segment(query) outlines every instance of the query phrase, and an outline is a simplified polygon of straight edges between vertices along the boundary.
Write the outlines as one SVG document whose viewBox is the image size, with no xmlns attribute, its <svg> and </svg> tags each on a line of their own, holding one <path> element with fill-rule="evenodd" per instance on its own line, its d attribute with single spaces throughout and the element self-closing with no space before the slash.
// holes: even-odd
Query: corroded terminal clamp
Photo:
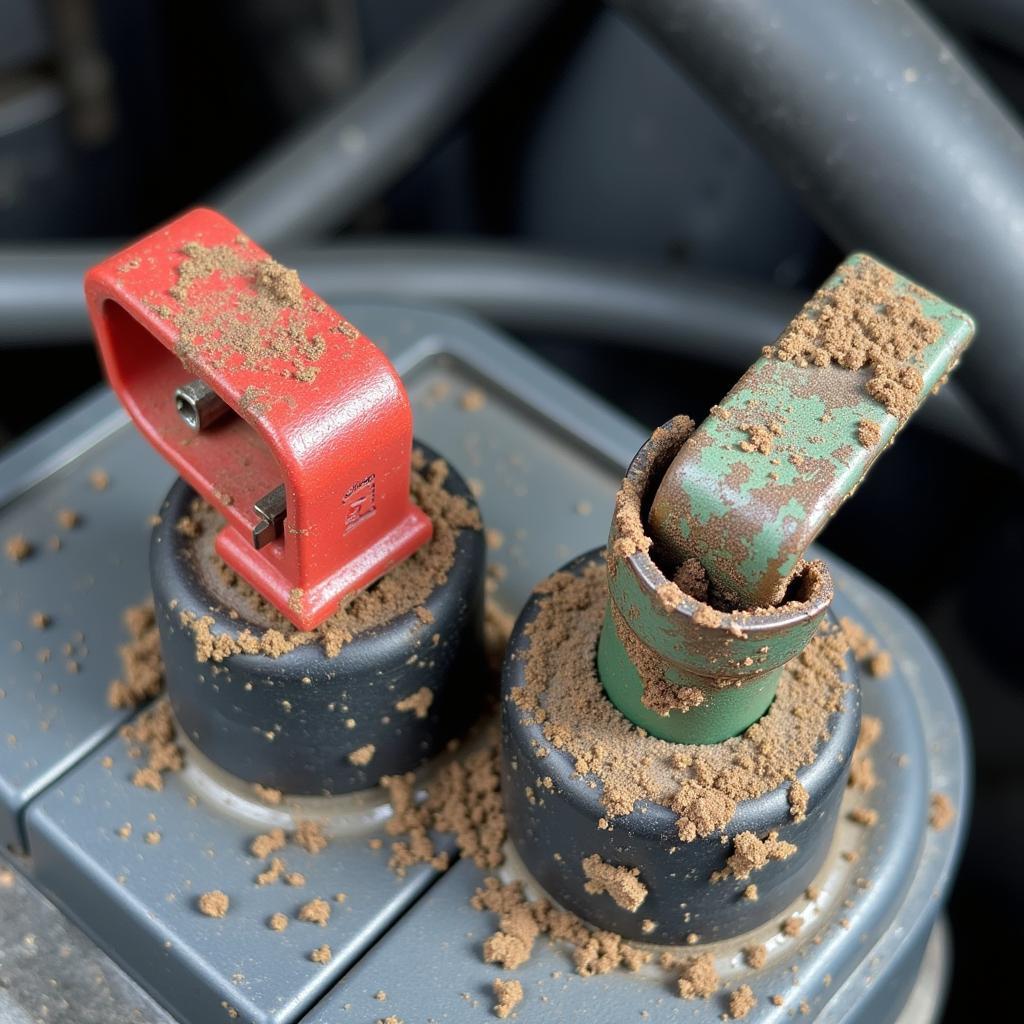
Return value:
<svg viewBox="0 0 1024 1024">
<path fill-rule="evenodd" d="M 301 630 L 313 629 L 329 616 L 345 596 L 373 582 L 428 541 L 432 532 L 431 520 L 409 498 L 412 420 L 408 398 L 396 371 L 378 348 L 227 220 L 211 210 L 193 210 L 99 264 L 86 275 L 86 297 L 108 379 L 144 436 L 227 522 L 215 544 L 220 557 Z"/>
<path fill-rule="evenodd" d="M 968 316 L 866 255 L 850 256 L 705 420 L 666 457 L 663 445 L 646 445 L 628 471 L 609 539 L 609 619 L 601 635 L 599 672 L 609 698 L 632 721 L 661 738 L 688 743 L 715 743 L 742 732 L 770 706 L 783 665 L 802 650 L 825 614 L 832 596 L 827 567 L 803 562 L 806 550 L 921 402 L 955 366 L 974 333 L 974 324 Z M 639 495 L 632 525 L 626 522 L 631 495 Z"/>
<path fill-rule="evenodd" d="M 974 323 L 964 313 L 863 254 L 847 258 L 782 335 L 746 373 L 677 454 L 658 487 L 649 514 L 649 528 L 663 556 L 678 566 L 692 557 L 701 564 L 718 596 L 733 608 L 767 608 L 780 602 L 804 553 L 923 400 L 955 366 L 974 333 Z"/>
</svg>

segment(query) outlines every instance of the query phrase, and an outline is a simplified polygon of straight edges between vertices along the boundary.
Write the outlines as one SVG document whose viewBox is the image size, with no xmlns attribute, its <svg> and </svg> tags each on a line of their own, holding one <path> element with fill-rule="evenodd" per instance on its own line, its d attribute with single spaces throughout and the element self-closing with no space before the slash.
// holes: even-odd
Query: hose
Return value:
<svg viewBox="0 0 1024 1024">
<path fill-rule="evenodd" d="M 83 275 L 87 269 L 125 244 L 121 241 L 105 243 L 40 245 L 11 245 L 0 249 L 0 345 L 19 347 L 37 344 L 76 344 L 87 340 L 91 334 L 83 293 Z"/>
<path fill-rule="evenodd" d="M 1018 56 L 1024 52 L 1024 6 L 1017 0 L 926 0 L 927 6 L 943 20 L 999 46 L 1010 50 Z"/>
<path fill-rule="evenodd" d="M 728 111 L 798 190 L 826 230 L 843 249 L 867 249 L 975 315 L 980 331 L 956 378 L 1011 448 L 1017 467 L 1024 467 L 1024 346 L 1019 342 L 1024 304 L 1024 142 L 1017 120 L 939 28 L 905 0 L 788 0 L 784 3 L 743 0 L 714 4 L 701 0 L 608 0 L 633 21 Z"/>
<path fill-rule="evenodd" d="M 277 247 L 284 242 L 312 239 L 342 225 L 367 202 L 383 193 L 425 157 L 560 4 L 550 0 L 457 0 L 352 96 L 278 143 L 208 201 L 266 247 Z"/>
<path fill-rule="evenodd" d="M 305 284 L 329 300 L 357 295 L 397 301 L 458 305 L 514 331 L 591 336 L 600 341 L 620 341 L 722 361 L 724 347 L 730 354 L 727 361 L 746 360 L 779 333 L 805 298 L 799 293 L 656 267 L 625 266 L 585 257 L 561 256 L 500 243 L 348 241 L 321 248 L 285 249 L 277 254 L 285 265 L 297 267 Z M 90 327 L 82 296 L 82 277 L 86 269 L 120 247 L 120 242 L 53 247 L 0 247 L 0 345 L 79 343 L 90 338 Z"/>
<path fill-rule="evenodd" d="M 659 267 L 625 266 L 589 258 L 554 255 L 499 243 L 349 241 L 322 248 L 286 250 L 278 254 L 286 265 L 296 267 L 306 284 L 340 309 L 353 298 L 462 307 L 513 332 L 548 334 L 582 341 L 645 347 L 740 370 L 752 362 L 761 346 L 775 339 L 806 297 L 799 293 Z M 120 247 L 114 242 L 95 246 L 68 246 L 58 249 L 0 249 L 0 345 L 79 343 L 89 338 L 90 329 L 80 289 L 84 270 Z M 952 383 L 922 407 L 916 421 L 1002 462 L 1004 451 L 970 404 Z"/>
</svg>

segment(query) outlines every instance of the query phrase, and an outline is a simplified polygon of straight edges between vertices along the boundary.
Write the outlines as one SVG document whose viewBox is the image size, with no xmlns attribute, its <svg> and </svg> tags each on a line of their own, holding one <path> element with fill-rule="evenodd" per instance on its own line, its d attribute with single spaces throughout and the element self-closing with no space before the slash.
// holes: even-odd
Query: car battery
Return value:
<svg viewBox="0 0 1024 1024">
<path fill-rule="evenodd" d="M 280 517 L 256 473 L 241 502 L 194 468 L 191 491 L 142 439 L 109 390 L 90 396 L 7 455 L 0 466 L 7 557 L 0 568 L 5 665 L 0 703 L 0 831 L 18 893 L 38 888 L 87 934 L 69 939 L 118 979 L 102 991 L 104 1014 L 190 1022 L 477 1021 L 508 1012 L 518 1019 L 595 1021 L 705 1019 L 933 1020 L 939 1011 L 950 949 L 941 913 L 966 827 L 970 781 L 967 734 L 953 679 L 907 609 L 856 570 L 813 546 L 807 555 L 828 565 L 833 622 L 855 623 L 861 643 L 841 672 L 845 696 L 826 741 L 828 756 L 810 765 L 801 783 L 812 798 L 802 819 L 783 784 L 772 789 L 700 842 L 726 866 L 736 833 L 771 834 L 805 852 L 767 864 L 768 885 L 736 868 L 702 907 L 694 874 L 672 915 L 625 911 L 600 873 L 635 831 L 615 824 L 578 841 L 569 814 L 558 812 L 555 789 L 579 787 L 582 802 L 596 791 L 571 764 L 542 772 L 511 764 L 506 700 L 505 798 L 512 827 L 501 864 L 478 866 L 446 832 L 430 836 L 434 857 L 393 870 L 389 780 L 412 770 L 412 792 L 425 793 L 462 758 L 487 749 L 496 723 L 476 616 L 486 589 L 488 622 L 498 633 L 526 608 L 510 647 L 524 642 L 548 577 L 602 571 L 618 490 L 649 434 L 491 328 L 455 312 L 352 301 L 343 321 L 374 342 L 401 375 L 426 465 L 439 453 L 450 468 L 448 489 L 481 515 L 464 557 L 466 578 L 449 578 L 459 597 L 428 616 L 448 615 L 445 633 L 467 638 L 431 664 L 433 622 L 411 608 L 391 638 L 365 637 L 367 649 L 332 678 L 321 646 L 306 644 L 278 667 L 259 650 L 198 661 L 191 623 L 210 615 L 215 636 L 228 627 L 256 632 L 290 611 L 291 590 L 239 626 L 222 591 L 190 593 L 188 543 L 196 490 L 220 508 L 252 550 L 261 550 L 242 529 L 281 533 L 297 522 L 295 494 Z M 538 936 L 527 958 L 510 970 L 483 951 L 503 921 L 485 894 L 515 886 L 525 900 L 576 911 L 606 943 L 619 936 L 643 955 L 613 970 L 578 971 L 572 945 Z M 137 612 L 128 625 L 164 647 L 168 693 L 153 704 L 110 701 L 110 681 L 125 675 L 117 651 L 129 639 L 121 615 L 153 592 L 157 610 Z M 204 394 L 181 367 L 182 378 L 159 381 L 160 414 L 173 417 L 180 473 L 197 442 L 187 415 L 201 417 Z M 181 762 L 144 774 L 168 720 L 176 722 Z M 870 779 L 846 785 L 857 739 L 870 743 Z M 556 889 L 570 863 L 598 911 L 574 905 L 572 888 Z M 52 949 L 33 968 L 41 980 L 66 970 Z M 592 877 L 579 875 L 577 862 L 599 853 Z M 715 986 L 702 985 L 696 965 L 713 966 Z M 238 467 L 238 449 L 217 472 Z M 455 679 L 452 700 L 436 696 Z M 17 991 L 32 997 L 24 972 Z"/>
</svg>

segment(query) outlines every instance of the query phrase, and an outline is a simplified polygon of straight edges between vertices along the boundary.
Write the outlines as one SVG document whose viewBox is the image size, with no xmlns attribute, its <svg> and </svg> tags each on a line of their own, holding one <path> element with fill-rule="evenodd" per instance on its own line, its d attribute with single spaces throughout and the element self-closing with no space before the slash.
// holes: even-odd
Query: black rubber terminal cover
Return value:
<svg viewBox="0 0 1024 1024">
<path fill-rule="evenodd" d="M 613 818 L 609 830 L 597 826 L 607 813 L 600 801 L 601 783 L 588 775 L 577 775 L 572 758 L 547 740 L 540 724 L 528 721 L 510 697 L 512 690 L 523 685 L 531 644 L 525 628 L 539 614 L 541 597 L 534 595 L 526 605 L 515 626 L 505 656 L 502 683 L 502 785 L 511 840 L 529 872 L 557 903 L 599 928 L 616 932 L 634 941 L 682 945 L 694 934 L 701 943 L 728 938 L 754 929 L 786 910 L 815 878 L 830 849 L 860 723 L 860 693 L 849 657 L 843 679 L 848 684 L 842 709 L 831 716 L 828 738 L 819 745 L 816 761 L 797 773 L 809 796 L 807 816 L 798 822 L 791 817 L 786 784 L 755 799 L 741 802 L 724 830 L 687 843 L 679 842 L 675 811 L 648 801 L 628 815 Z M 749 830 L 761 838 L 774 831 L 799 849 L 785 860 L 772 861 L 742 880 L 731 877 L 712 883 L 711 874 L 722 869 L 733 848 L 729 838 Z M 637 869 L 649 892 L 635 913 L 621 907 L 608 895 L 587 893 L 581 860 L 596 853 L 608 864 Z M 604 562 L 604 553 L 596 549 L 577 558 L 562 570 L 579 576 L 588 565 Z M 754 882 L 759 896 L 751 901 L 742 894 Z M 656 922 L 654 930 L 644 931 L 644 920 Z M 547 776 L 552 786 L 537 786 Z"/>
<path fill-rule="evenodd" d="M 411 610 L 382 625 L 357 634 L 331 659 L 317 642 L 300 646 L 280 656 L 235 654 L 218 663 L 197 661 L 194 633 L 182 623 L 183 613 L 212 618 L 211 632 L 236 634 L 248 627 L 259 636 L 267 627 L 226 606 L 222 595 L 214 592 L 196 568 L 191 542 L 176 526 L 189 511 L 195 492 L 179 479 L 169 491 L 151 541 L 150 568 L 170 702 L 181 729 L 212 762 L 241 779 L 295 794 L 340 794 L 371 787 L 384 775 L 406 772 L 438 752 L 477 718 L 484 695 L 486 675 L 483 665 L 483 588 L 485 544 L 482 530 L 464 529 L 457 534 L 454 562 L 445 579 L 423 602 L 433 621 Z M 434 695 L 424 718 L 395 706 L 425 687 Z M 476 504 L 464 480 L 452 469 L 445 484 L 448 491 Z M 418 443 L 429 462 L 437 455 Z"/>
</svg>

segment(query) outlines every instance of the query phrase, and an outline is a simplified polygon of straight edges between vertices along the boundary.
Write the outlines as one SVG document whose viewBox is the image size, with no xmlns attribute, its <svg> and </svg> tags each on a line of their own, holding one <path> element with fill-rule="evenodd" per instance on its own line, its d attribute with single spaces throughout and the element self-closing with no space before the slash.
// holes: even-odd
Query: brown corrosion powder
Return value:
<svg viewBox="0 0 1024 1024">
<path fill-rule="evenodd" d="M 765 347 L 764 355 L 804 365 L 827 366 L 834 364 L 853 371 L 869 367 L 872 375 L 865 385 L 867 392 L 891 414 L 904 420 L 915 410 L 924 382 L 914 363 L 926 347 L 937 341 L 942 331 L 939 324 L 925 315 L 916 297 L 920 290 L 897 291 L 893 272 L 866 257 L 846 273 L 843 281 L 835 288 L 822 288 L 814 295 L 773 346 Z"/>
<path fill-rule="evenodd" d="M 403 837 L 392 844 L 390 867 L 403 876 L 411 865 L 425 861 L 442 870 L 448 866 L 448 854 L 436 850 L 430 835 L 432 831 L 452 833 L 461 855 L 473 860 L 480 869 L 496 868 L 503 862 L 502 848 L 507 832 L 500 788 L 500 753 L 497 727 L 488 728 L 481 748 L 470 753 L 462 760 L 454 760 L 443 766 L 434 781 L 428 786 L 426 799 L 417 803 L 415 775 L 387 776 L 380 780 L 388 793 L 393 812 L 386 826 L 390 835 Z"/>
<path fill-rule="evenodd" d="M 250 853 L 255 857 L 263 859 L 284 848 L 287 843 L 287 837 L 284 829 L 277 827 L 266 833 L 256 836 L 250 843 Z M 267 876 L 265 884 L 276 879 L 281 872 L 272 864 L 268 871 L 273 873 Z M 283 862 L 278 861 L 283 871 Z"/>
<path fill-rule="evenodd" d="M 528 721 L 539 723 L 548 742 L 572 756 L 577 773 L 594 777 L 601 785 L 601 800 L 610 818 L 630 813 L 639 800 L 656 802 L 677 812 L 679 837 L 684 843 L 726 827 L 740 800 L 753 799 L 794 778 L 798 769 L 814 761 L 817 746 L 827 733 L 829 717 L 841 708 L 844 689 L 840 676 L 847 644 L 841 633 L 823 629 L 783 672 L 772 708 L 740 736 L 712 746 L 674 744 L 650 736 L 627 720 L 607 701 L 596 672 L 594 653 L 606 609 L 607 591 L 603 564 L 589 566 L 580 577 L 560 572 L 541 585 L 541 611 L 527 628 L 531 642 L 524 684 L 509 695 Z"/>
<path fill-rule="evenodd" d="M 81 516 L 76 510 L 69 508 L 60 508 L 56 514 L 56 519 L 59 526 L 67 530 L 73 529 L 81 524 Z"/>
<path fill-rule="evenodd" d="M 766 456 L 772 454 L 775 439 L 782 435 L 782 425 L 776 422 L 767 425 L 750 423 L 742 423 L 739 428 L 748 434 L 748 439 L 739 443 L 740 449 L 746 452 L 758 452 Z"/>
<path fill-rule="evenodd" d="M 366 744 L 349 753 L 347 756 L 348 761 L 354 766 L 361 767 L 367 766 L 372 760 L 376 751 L 375 744 Z"/>
<path fill-rule="evenodd" d="M 268 832 L 256 836 L 250 841 L 249 850 L 251 855 L 259 859 L 265 859 L 285 848 L 289 840 L 295 845 L 314 855 L 318 854 L 328 846 L 328 839 L 319 823 L 308 820 L 296 821 L 295 829 L 290 838 L 282 827 L 271 828 Z M 274 858 L 268 868 L 257 877 L 257 884 L 261 885 L 270 884 L 283 875 L 285 864 L 280 858 Z M 305 879 L 297 873 L 285 876 L 286 883 L 293 885 L 304 884 Z"/>
<path fill-rule="evenodd" d="M 201 913 L 212 918 L 223 918 L 228 912 L 230 905 L 229 897 L 223 892 L 219 890 L 214 890 L 200 895 L 197 901 L 197 906 Z"/>
<path fill-rule="evenodd" d="M 412 694 L 396 702 L 395 709 L 400 712 L 413 712 L 416 718 L 425 720 L 434 698 L 434 692 L 424 685 Z"/>
<path fill-rule="evenodd" d="M 5 542 L 5 553 L 8 559 L 14 562 L 20 562 L 29 557 L 33 551 L 33 547 L 30 541 L 22 535 L 18 534 L 8 538 Z"/>
<path fill-rule="evenodd" d="M 255 884 L 260 887 L 267 885 L 272 884 L 282 877 L 285 871 L 285 862 L 280 857 L 273 857 L 268 868 L 258 874 L 255 880 Z M 262 845 L 257 843 L 258 839 L 267 837 L 258 837 L 250 843 L 250 851 L 256 855 L 260 855 L 255 851 L 263 849 Z"/>
<path fill-rule="evenodd" d="M 160 642 L 152 601 L 127 608 L 122 615 L 122 621 L 131 638 L 130 642 L 119 647 L 118 652 L 121 663 L 121 676 L 110 683 L 107 693 L 108 704 L 115 708 L 134 708 L 155 698 L 164 691 L 164 669 L 160 647 Z"/>
<path fill-rule="evenodd" d="M 879 425 L 873 421 L 867 420 L 861 420 L 858 425 L 857 430 L 857 438 L 860 445 L 865 448 L 872 448 L 880 441 L 881 431 Z"/>
<path fill-rule="evenodd" d="M 145 765 L 136 769 L 132 781 L 135 786 L 160 791 L 164 788 L 163 777 L 165 773 L 179 771 L 183 765 L 183 754 L 176 741 L 176 728 L 170 707 L 166 700 L 162 700 L 120 728 L 120 735 L 128 745 L 129 755 L 135 759 L 141 758 L 144 751 L 146 756 Z"/>
<path fill-rule="evenodd" d="M 748 947 L 744 950 L 744 959 L 747 965 L 755 970 L 761 970 L 767 961 L 767 947 L 763 944 L 759 944 L 754 946 Z"/>
<path fill-rule="evenodd" d="M 258 783 L 253 783 L 253 790 L 256 796 L 265 804 L 269 806 L 279 806 L 283 800 L 283 794 L 281 790 L 272 787 L 268 787 Z"/>
<path fill-rule="evenodd" d="M 611 553 L 616 557 L 626 559 L 639 552 L 649 553 L 654 542 L 647 534 L 641 512 L 644 503 L 643 496 L 632 479 L 626 477 L 622 482 L 620 489 L 616 496 L 613 518 L 612 533 L 615 538 Z M 689 417 L 680 415 L 675 417 L 667 424 L 655 430 L 651 439 L 656 448 L 668 445 L 678 448 L 692 433 L 695 428 L 694 421 Z M 695 560 L 686 560 L 679 571 L 684 575 L 676 578 L 677 587 L 689 575 L 704 574 L 697 578 L 706 580 L 706 574 Z M 663 602 L 674 600 L 674 592 L 660 593 Z"/>
<path fill-rule="evenodd" d="M 701 998 L 707 999 L 719 989 L 720 981 L 713 956 L 707 953 L 681 960 L 667 953 L 660 958 L 660 965 L 666 969 L 679 969 L 678 987 L 679 995 L 685 999 Z"/>
<path fill-rule="evenodd" d="M 326 927 L 331 915 L 331 908 L 328 902 L 320 898 L 314 898 L 299 908 L 297 915 L 298 920 L 318 925 L 322 927 Z"/>
<path fill-rule="evenodd" d="M 882 722 L 877 716 L 863 715 L 859 734 L 852 757 L 849 784 L 853 788 L 868 793 L 876 787 L 877 781 L 873 760 L 869 753 L 882 734 Z"/>
<path fill-rule="evenodd" d="M 745 1018 L 758 1002 L 749 985 L 743 984 L 731 993 L 729 1001 L 729 1018 L 736 1020 Z"/>
<path fill-rule="evenodd" d="M 493 989 L 496 1001 L 494 1008 L 495 1016 L 504 1020 L 510 1015 L 524 998 L 523 984 L 517 980 L 511 980 L 495 979 L 493 983 Z"/>
<path fill-rule="evenodd" d="M 673 582 L 681 592 L 689 595 L 699 602 L 704 603 L 709 612 L 715 611 L 706 603 L 709 596 L 710 585 L 708 576 L 706 571 L 698 559 L 692 557 L 683 560 L 673 577 Z M 670 609 L 675 607 L 679 602 L 679 598 L 673 595 L 674 599 Z M 717 625 L 721 617 L 716 621 L 705 620 L 711 625 Z"/>
<path fill-rule="evenodd" d="M 930 802 L 929 823 L 932 828 L 938 831 L 948 828 L 956 819 L 956 809 L 953 803 L 945 793 L 936 792 L 931 795 Z"/>
<path fill-rule="evenodd" d="M 297 821 L 295 830 L 291 837 L 293 843 L 312 855 L 316 855 L 323 851 L 328 845 L 328 840 L 320 823 L 309 820 Z"/>
<path fill-rule="evenodd" d="M 716 882 L 732 877 L 741 880 L 747 879 L 753 871 L 761 869 L 771 861 L 783 861 L 796 853 L 798 848 L 793 844 L 779 839 L 778 833 L 773 831 L 764 839 L 759 839 L 755 833 L 748 831 L 735 835 L 733 841 L 733 853 L 727 858 L 725 867 L 711 875 L 711 881 Z"/>
<path fill-rule="evenodd" d="M 630 660 L 636 668 L 643 684 L 642 704 L 663 718 L 673 711 L 685 712 L 704 704 L 705 692 L 697 687 L 680 686 L 666 678 L 664 661 L 640 640 L 629 626 L 616 605 L 611 604 L 611 612 L 617 635 Z M 676 583 L 668 582 L 658 588 L 657 594 L 668 609 L 674 608 L 683 598 Z M 704 610 L 718 619 L 720 614 L 707 606 L 702 606 L 694 616 L 695 622 Z"/>
<path fill-rule="evenodd" d="M 878 822 L 878 813 L 874 808 L 858 807 L 851 810 L 848 815 L 849 820 L 867 827 L 873 827 Z"/>
<path fill-rule="evenodd" d="M 883 678 L 892 672 L 892 659 L 890 654 L 880 648 L 876 639 L 869 634 L 864 628 L 849 617 L 842 617 L 840 623 L 849 643 L 851 651 L 859 664 L 874 678 Z"/>
<path fill-rule="evenodd" d="M 308 383 L 316 380 L 320 361 L 329 344 L 351 345 L 359 332 L 344 320 L 327 332 L 328 336 L 310 334 L 306 316 L 311 312 L 322 312 L 327 308 L 313 296 L 304 296 L 298 274 L 267 257 L 257 259 L 229 245 L 206 246 L 196 241 L 183 245 L 184 259 L 178 269 L 178 281 L 168 292 L 181 305 L 176 313 L 160 305 L 156 311 L 172 321 L 179 331 L 175 352 L 187 368 L 201 359 L 216 368 L 256 370 Z M 244 287 L 228 292 L 194 287 L 216 276 L 242 279 Z M 255 388 L 242 402 L 254 405 L 273 401 L 270 389 Z"/>
<path fill-rule="evenodd" d="M 582 867 L 587 880 L 584 887 L 586 892 L 596 895 L 608 894 L 619 907 L 633 913 L 642 905 L 648 894 L 647 886 L 640 880 L 638 869 L 606 863 L 597 853 L 582 859 Z"/>
<path fill-rule="evenodd" d="M 214 618 L 182 612 L 181 621 L 194 635 L 198 662 L 219 662 L 234 654 L 261 654 L 276 658 L 304 644 L 319 643 L 330 658 L 357 634 L 417 609 L 445 579 L 453 563 L 458 534 L 462 529 L 481 529 L 479 511 L 462 497 L 445 489 L 450 467 L 441 458 L 427 463 L 419 452 L 414 452 L 410 486 L 412 498 L 432 520 L 434 529 L 431 540 L 372 585 L 347 598 L 338 610 L 314 631 L 300 631 L 219 559 L 212 545 L 223 522 L 213 508 L 198 498 L 192 503 L 185 535 L 194 541 L 193 556 L 197 568 L 214 594 L 222 596 L 225 606 L 243 612 L 246 618 L 264 627 L 261 633 L 248 627 L 232 632 L 214 633 Z"/>
<path fill-rule="evenodd" d="M 546 899 L 527 901 L 520 882 L 505 884 L 494 878 L 488 878 L 470 901 L 476 909 L 487 910 L 499 915 L 499 929 L 485 941 L 483 949 L 485 962 L 498 964 L 509 970 L 519 967 L 529 959 L 536 939 L 543 934 L 555 941 L 564 941 L 573 948 L 573 961 L 578 975 L 589 976 L 607 973 L 620 967 L 635 970 L 650 960 L 651 954 L 631 946 L 615 933 L 591 929 L 572 913 L 554 908 Z"/>
<path fill-rule="evenodd" d="M 787 795 L 790 815 L 796 823 L 805 820 L 810 798 L 808 791 L 799 781 L 795 781 L 790 784 Z"/>
</svg>

